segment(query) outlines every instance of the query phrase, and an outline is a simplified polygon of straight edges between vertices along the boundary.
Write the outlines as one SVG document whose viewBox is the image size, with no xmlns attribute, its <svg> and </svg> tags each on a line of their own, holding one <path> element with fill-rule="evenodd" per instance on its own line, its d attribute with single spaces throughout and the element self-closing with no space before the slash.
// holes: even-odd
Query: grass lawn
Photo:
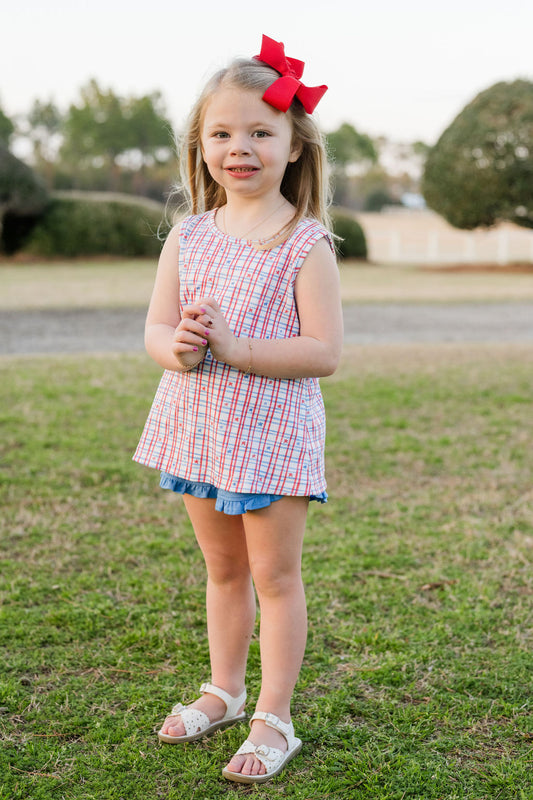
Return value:
<svg viewBox="0 0 533 800">
<path fill-rule="evenodd" d="M 155 260 L 87 260 L 27 264 L 8 261 L 0 262 L 0 280 L 2 285 L 0 308 L 9 309 L 97 307 L 146 307 L 153 287 L 156 265 Z M 425 270 L 418 267 L 363 264 L 347 261 L 341 264 L 340 270 L 342 294 L 345 302 L 400 302 L 409 301 L 430 302 L 503 301 L 533 301 L 533 273 L 491 270 L 484 272 L 456 272 L 452 270 Z"/>
<path fill-rule="evenodd" d="M 209 800 L 247 797 L 356 800 L 532 800 L 531 617 L 533 582 L 530 559 L 533 540 L 533 416 L 531 412 L 533 346 L 428 346 L 347 348 L 340 372 L 322 383 L 329 418 L 327 456 L 330 503 L 311 508 L 304 560 L 310 619 L 308 648 L 292 711 L 305 748 L 280 777 L 260 789 L 224 782 L 219 771 L 247 734 L 244 724 L 185 747 L 159 745 L 155 732 L 172 703 L 193 697 L 208 673 L 204 610 L 204 569 L 180 499 L 157 488 L 157 475 L 130 460 L 161 371 L 145 356 L 5 358 L 0 361 L 2 422 L 0 575 L 2 668 L 0 692 L 0 800 L 156 800 Z M 256 639 L 251 646 L 248 686 L 251 710 L 259 688 L 259 651 Z"/>
</svg>

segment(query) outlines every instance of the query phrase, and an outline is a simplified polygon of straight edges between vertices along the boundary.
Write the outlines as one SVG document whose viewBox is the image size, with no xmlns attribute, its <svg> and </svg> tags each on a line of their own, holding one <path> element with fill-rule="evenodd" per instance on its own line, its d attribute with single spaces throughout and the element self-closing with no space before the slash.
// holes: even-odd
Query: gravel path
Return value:
<svg viewBox="0 0 533 800">
<path fill-rule="evenodd" d="M 533 342 L 533 302 L 484 304 L 480 303 L 443 304 L 375 303 L 346 306 L 344 311 L 345 323 L 345 342 L 351 344 L 425 343 L 456 342 Z M 143 351 L 144 309 L 78 309 L 74 310 L 0 311 L 0 355 L 18 354 Z"/>
</svg>

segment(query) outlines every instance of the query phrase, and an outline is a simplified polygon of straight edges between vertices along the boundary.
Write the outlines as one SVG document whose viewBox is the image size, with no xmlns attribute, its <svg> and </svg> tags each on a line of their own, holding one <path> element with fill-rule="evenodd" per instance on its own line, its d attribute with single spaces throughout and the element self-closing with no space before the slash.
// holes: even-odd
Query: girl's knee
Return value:
<svg viewBox="0 0 533 800">
<path fill-rule="evenodd" d="M 220 558 L 206 563 L 208 575 L 209 579 L 214 583 L 221 586 L 223 585 L 238 584 L 251 581 L 250 569 L 246 561 L 235 560 L 234 558 Z"/>
<path fill-rule="evenodd" d="M 252 575 L 257 592 L 259 597 L 280 597 L 290 595 L 301 590 L 302 586 L 302 582 L 301 573 L 299 568 L 295 568 L 291 570 L 276 568 L 269 564 L 258 564 L 252 565 Z"/>
</svg>

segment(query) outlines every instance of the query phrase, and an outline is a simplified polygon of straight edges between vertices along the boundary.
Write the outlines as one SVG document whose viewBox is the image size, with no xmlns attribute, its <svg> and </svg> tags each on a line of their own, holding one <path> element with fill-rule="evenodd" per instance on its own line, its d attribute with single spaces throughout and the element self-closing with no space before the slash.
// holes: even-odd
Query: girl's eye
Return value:
<svg viewBox="0 0 533 800">
<path fill-rule="evenodd" d="M 254 135 L 257 138 L 265 138 L 269 136 L 270 135 L 267 131 L 261 130 L 257 131 L 256 131 Z"/>
<path fill-rule="evenodd" d="M 227 136 L 229 135 L 225 132 L 223 131 L 219 131 L 214 134 L 214 138 L 220 139 L 229 137 Z"/>
</svg>

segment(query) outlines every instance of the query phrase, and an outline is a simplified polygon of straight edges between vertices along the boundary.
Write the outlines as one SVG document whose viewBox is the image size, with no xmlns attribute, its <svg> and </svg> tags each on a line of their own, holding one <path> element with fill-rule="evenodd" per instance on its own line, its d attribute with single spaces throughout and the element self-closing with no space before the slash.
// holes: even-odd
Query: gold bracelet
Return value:
<svg viewBox="0 0 533 800">
<path fill-rule="evenodd" d="M 249 363 L 247 368 L 244 374 L 247 375 L 251 372 L 252 368 L 252 352 L 253 354 L 252 348 L 252 344 L 250 338 L 247 338 L 249 350 L 250 351 L 249 358 Z"/>
</svg>

